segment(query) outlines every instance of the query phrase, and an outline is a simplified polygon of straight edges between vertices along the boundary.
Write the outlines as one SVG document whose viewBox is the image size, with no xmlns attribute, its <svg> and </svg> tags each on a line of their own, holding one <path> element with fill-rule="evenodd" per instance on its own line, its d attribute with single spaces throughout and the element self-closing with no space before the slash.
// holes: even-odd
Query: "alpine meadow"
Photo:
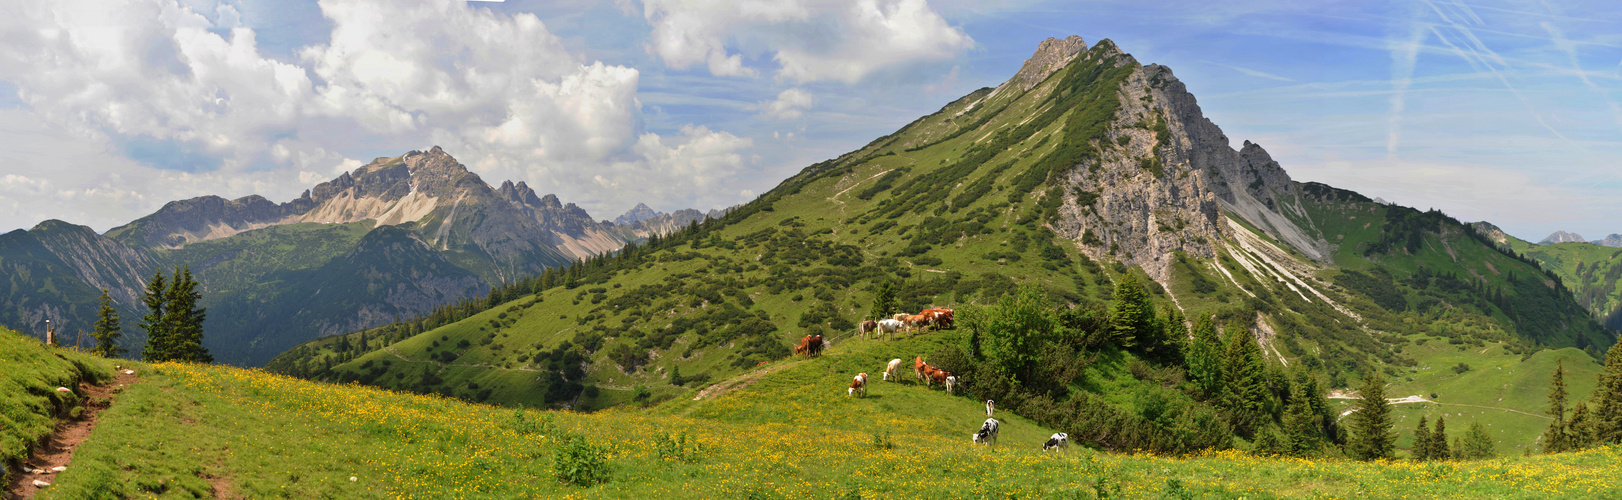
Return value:
<svg viewBox="0 0 1622 500">
<path fill-rule="evenodd" d="M 749 201 L 727 208 L 656 213 L 644 205 L 611 222 L 520 182 L 491 186 L 475 173 L 491 163 L 435 146 L 369 161 L 280 205 L 260 197 L 187 199 L 105 232 L 54 220 L 0 236 L 0 325 L 0 451 L 9 498 L 1494 498 L 1622 498 L 1622 353 L 1615 330 L 1622 305 L 1617 249 L 1589 242 L 1527 243 L 1486 222 L 1463 222 L 1437 209 L 1419 210 L 1317 182 L 1296 182 L 1261 144 L 1228 138 L 1169 67 L 1142 63 L 1109 39 L 1048 38 L 1009 80 L 963 96 L 858 149 L 806 167 Z M 41 336 L 46 318 L 91 333 L 89 343 L 61 333 Z"/>
</svg>

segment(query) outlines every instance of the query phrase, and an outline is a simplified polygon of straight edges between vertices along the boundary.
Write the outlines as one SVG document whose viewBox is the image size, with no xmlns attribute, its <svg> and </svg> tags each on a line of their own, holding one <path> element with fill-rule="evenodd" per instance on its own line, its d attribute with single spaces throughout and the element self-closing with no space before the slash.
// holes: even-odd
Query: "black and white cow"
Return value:
<svg viewBox="0 0 1622 500">
<path fill-rule="evenodd" d="M 999 431 L 1000 424 L 996 419 L 988 418 L 983 424 L 980 430 L 972 435 L 973 443 L 992 445 L 996 442 Z"/>
<path fill-rule="evenodd" d="M 1067 449 L 1068 445 L 1068 435 L 1065 433 L 1055 433 L 1050 438 L 1043 446 L 1043 451 L 1062 450 Z"/>
<path fill-rule="evenodd" d="M 988 399 L 985 403 L 986 412 L 986 416 L 989 418 L 993 416 L 994 408 L 994 400 Z"/>
</svg>

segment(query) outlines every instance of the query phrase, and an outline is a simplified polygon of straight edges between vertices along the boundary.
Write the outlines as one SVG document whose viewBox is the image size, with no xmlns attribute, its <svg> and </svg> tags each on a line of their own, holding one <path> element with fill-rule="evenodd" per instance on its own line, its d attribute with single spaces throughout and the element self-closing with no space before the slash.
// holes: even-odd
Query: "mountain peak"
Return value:
<svg viewBox="0 0 1622 500">
<path fill-rule="evenodd" d="M 643 203 L 638 203 L 637 205 L 612 221 L 617 225 L 625 225 L 632 224 L 654 218 L 665 214 L 655 211 Z"/>
<path fill-rule="evenodd" d="M 1572 242 L 1587 242 L 1581 235 L 1575 233 L 1571 233 L 1563 231 L 1556 231 L 1538 243 L 1541 244 L 1552 244 Z"/>
<path fill-rule="evenodd" d="M 1063 67 L 1076 56 L 1088 48 L 1081 36 L 1073 35 L 1064 39 L 1049 38 L 1041 42 L 1032 57 L 1027 60 L 1019 71 L 1009 82 L 1027 91 L 1046 79 L 1053 73 Z"/>
<path fill-rule="evenodd" d="M 1602 239 L 1592 241 L 1593 244 L 1609 247 L 1622 247 L 1622 234 L 1611 234 Z"/>
</svg>

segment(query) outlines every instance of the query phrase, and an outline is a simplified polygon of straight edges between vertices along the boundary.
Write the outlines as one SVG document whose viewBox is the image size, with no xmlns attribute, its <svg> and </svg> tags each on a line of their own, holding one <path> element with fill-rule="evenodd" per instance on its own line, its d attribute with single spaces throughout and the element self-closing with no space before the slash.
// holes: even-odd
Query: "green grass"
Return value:
<svg viewBox="0 0 1622 500">
<path fill-rule="evenodd" d="M 53 431 L 56 418 L 74 416 L 84 410 L 85 402 L 79 394 L 79 383 L 98 383 L 112 378 L 112 362 L 81 352 L 59 348 L 47 348 L 39 341 L 0 327 L 0 463 L 6 464 L 5 473 L 12 473 L 12 466 L 27 457 L 30 447 Z M 58 387 L 66 387 L 73 392 L 58 392 Z"/>
<path fill-rule="evenodd" d="M 984 417 L 980 403 L 913 384 L 876 381 L 883 360 L 929 350 L 950 337 L 932 334 L 893 341 L 854 341 L 837 344 L 822 358 L 769 363 L 754 383 L 719 397 L 696 401 L 687 396 L 646 410 L 618 409 L 586 414 L 501 408 L 351 385 L 322 384 L 243 369 L 174 364 L 144 367 L 141 382 L 127 389 L 44 498 L 180 498 L 234 495 L 252 498 L 523 498 L 527 497 L 680 498 L 824 498 L 852 496 L 892 498 L 1095 498 L 1095 491 L 1117 492 L 1123 498 L 1201 498 L 1598 498 L 1622 494 L 1622 480 L 1611 472 L 1622 450 L 1610 448 L 1570 454 L 1437 463 L 1270 459 L 1229 451 L 1182 458 L 1100 453 L 1077 446 L 1065 454 L 1041 453 L 1038 446 L 1050 431 L 1016 416 L 999 414 L 1004 426 L 996 449 L 972 445 L 967 436 Z M 606 450 L 610 481 L 590 487 L 567 486 L 554 479 L 552 460 L 564 436 L 577 434 Z M 875 378 L 868 398 L 847 398 L 844 388 L 852 372 L 866 371 Z M 690 438 L 680 453 L 660 455 L 659 440 L 685 434 Z M 1456 434 L 1465 422 L 1450 422 Z"/>
</svg>

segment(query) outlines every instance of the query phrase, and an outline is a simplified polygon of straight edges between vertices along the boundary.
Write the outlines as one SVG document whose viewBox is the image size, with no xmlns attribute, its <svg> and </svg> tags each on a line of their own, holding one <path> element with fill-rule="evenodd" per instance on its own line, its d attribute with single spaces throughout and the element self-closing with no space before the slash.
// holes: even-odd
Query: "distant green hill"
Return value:
<svg viewBox="0 0 1622 500">
<path fill-rule="evenodd" d="M 1534 244 L 1506 234 L 1487 223 L 1474 223 L 1485 234 L 1492 234 L 1497 243 L 1508 250 L 1534 260 L 1557 276 L 1556 281 L 1569 289 L 1578 303 L 1613 331 L 1622 330 L 1622 288 L 1619 284 L 1622 274 L 1622 249 L 1586 242 L 1574 242 L 1547 244 Z"/>
<path fill-rule="evenodd" d="M 1548 380 L 1550 351 L 1568 357 L 1567 369 L 1592 374 L 1595 364 L 1585 353 L 1608 347 L 1615 339 L 1535 264 L 1502 251 L 1465 225 L 1443 214 L 1380 204 L 1352 192 L 1294 181 L 1256 144 L 1234 150 L 1166 67 L 1141 65 L 1106 40 L 1087 50 L 1032 59 L 1069 61 L 1059 65 L 1030 64 L 1004 86 L 976 91 L 858 150 L 811 166 L 723 218 L 499 291 L 494 299 L 441 308 L 434 316 L 314 341 L 276 357 L 267 367 L 298 376 L 446 395 L 489 403 L 590 409 L 676 398 L 784 357 L 801 335 L 822 334 L 838 345 L 849 342 L 882 285 L 893 286 L 903 312 L 936 306 L 975 312 L 1026 285 L 1038 286 L 1063 312 L 1074 351 L 1040 354 L 1052 371 L 1100 377 L 1095 384 L 1059 381 L 1054 394 L 1026 392 L 983 370 L 979 355 L 949 350 L 892 354 L 909 360 L 916 354 L 961 366 L 973 397 L 1014 395 L 1009 405 L 1057 428 L 1085 407 L 1122 425 L 1177 432 L 1162 413 L 1138 402 L 1142 396 L 1197 414 L 1208 404 L 1182 390 L 1155 389 L 1141 379 L 1176 388 L 1185 375 L 1177 362 L 1155 360 L 1140 347 L 1102 342 L 1122 279 L 1132 274 L 1145 282 L 1157 315 L 1174 308 L 1185 318 L 1212 317 L 1226 331 L 1254 334 L 1276 374 L 1304 367 L 1327 388 L 1344 388 L 1375 371 L 1434 405 L 1465 404 L 1513 432 L 1506 445 L 1530 446 L 1538 428 L 1542 402 L 1532 395 Z M 1044 398 L 1086 406 L 1045 410 Z M 1499 391 L 1460 381 L 1492 379 Z M 1066 372 L 1067 362 L 1102 370 Z M 1089 356 L 1122 356 L 1108 366 Z"/>
</svg>

